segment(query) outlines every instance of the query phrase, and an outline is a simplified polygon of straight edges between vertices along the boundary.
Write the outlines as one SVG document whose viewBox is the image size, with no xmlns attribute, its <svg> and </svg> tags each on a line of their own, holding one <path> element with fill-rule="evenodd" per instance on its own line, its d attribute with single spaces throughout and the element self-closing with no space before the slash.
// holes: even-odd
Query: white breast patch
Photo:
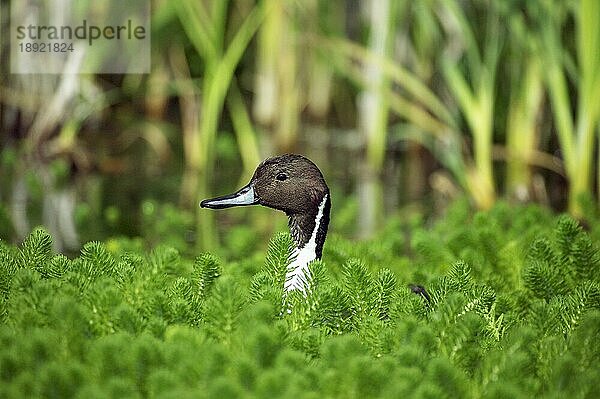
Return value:
<svg viewBox="0 0 600 399">
<path fill-rule="evenodd" d="M 301 248 L 295 248 L 291 255 L 291 262 L 289 266 L 284 287 L 285 292 L 289 292 L 295 290 L 300 290 L 304 293 L 306 284 L 310 279 L 310 272 L 308 267 L 309 263 L 316 259 L 316 236 L 320 226 L 323 216 L 323 212 L 328 195 L 326 194 L 319 206 L 318 212 L 315 219 L 315 226 L 309 241 Z"/>
</svg>

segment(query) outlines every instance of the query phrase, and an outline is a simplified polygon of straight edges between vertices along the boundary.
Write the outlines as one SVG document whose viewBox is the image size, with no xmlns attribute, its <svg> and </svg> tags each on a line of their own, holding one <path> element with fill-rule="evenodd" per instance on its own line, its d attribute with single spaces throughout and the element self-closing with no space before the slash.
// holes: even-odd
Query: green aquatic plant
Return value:
<svg viewBox="0 0 600 399">
<path fill-rule="evenodd" d="M 0 242 L 0 397 L 81 397 L 98 396 L 161 397 L 167 395 L 202 397 L 388 397 L 411 396 L 458 397 L 597 397 L 600 353 L 595 343 L 600 337 L 600 280 L 598 242 L 567 215 L 556 217 L 535 206 L 513 208 L 500 203 L 489 211 L 472 213 L 463 202 L 451 207 L 444 221 L 427 228 L 422 220 L 411 221 L 411 240 L 401 240 L 403 225 L 393 220 L 380 238 L 356 243 L 334 235 L 325 248 L 323 259 L 312 263 L 305 291 L 282 292 L 292 240 L 286 232 L 274 235 L 261 263 L 241 273 L 233 267 L 247 268 L 243 262 L 229 263 L 205 252 L 192 260 L 171 247 L 159 245 L 149 252 L 98 242 L 88 242 L 74 260 L 53 252 L 49 233 L 36 228 L 19 247 Z M 411 292 L 408 281 L 423 282 L 431 296 L 429 302 Z M 410 258 L 402 256 L 396 248 L 407 248 Z"/>
</svg>

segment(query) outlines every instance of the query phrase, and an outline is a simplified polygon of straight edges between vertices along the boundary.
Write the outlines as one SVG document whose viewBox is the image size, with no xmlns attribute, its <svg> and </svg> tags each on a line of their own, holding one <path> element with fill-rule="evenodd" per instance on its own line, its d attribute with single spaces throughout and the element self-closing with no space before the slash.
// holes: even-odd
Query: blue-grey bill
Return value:
<svg viewBox="0 0 600 399">
<path fill-rule="evenodd" d="M 211 199 L 207 199 L 200 202 L 200 207 L 205 208 L 219 209 L 238 206 L 243 206 L 256 204 L 258 200 L 255 195 L 254 189 L 251 185 L 247 185 L 235 193 Z"/>
</svg>

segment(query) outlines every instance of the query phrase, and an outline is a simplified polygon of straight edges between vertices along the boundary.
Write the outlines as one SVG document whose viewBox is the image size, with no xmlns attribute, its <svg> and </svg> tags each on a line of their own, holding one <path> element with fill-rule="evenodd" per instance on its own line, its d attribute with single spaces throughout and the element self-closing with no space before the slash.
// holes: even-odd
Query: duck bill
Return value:
<svg viewBox="0 0 600 399">
<path fill-rule="evenodd" d="M 207 199 L 200 202 L 200 207 L 204 208 L 219 209 L 232 207 L 253 205 L 258 203 L 258 199 L 255 194 L 253 186 L 249 184 L 235 193 L 211 199 Z"/>
</svg>

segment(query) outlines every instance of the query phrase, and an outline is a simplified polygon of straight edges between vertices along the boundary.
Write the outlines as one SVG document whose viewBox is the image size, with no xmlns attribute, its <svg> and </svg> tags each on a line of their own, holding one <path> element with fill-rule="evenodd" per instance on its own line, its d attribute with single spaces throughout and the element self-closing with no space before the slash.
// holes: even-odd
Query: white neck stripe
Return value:
<svg viewBox="0 0 600 399">
<path fill-rule="evenodd" d="M 288 268 L 284 289 L 285 292 L 289 292 L 295 290 L 305 291 L 305 286 L 308 282 L 310 278 L 310 272 L 308 266 L 312 261 L 316 259 L 316 251 L 317 247 L 316 238 L 323 216 L 325 205 L 328 198 L 328 194 L 326 194 L 319 206 L 315 221 L 315 227 L 308 242 L 301 248 L 295 248 L 292 253 L 291 258 L 291 262 Z"/>
</svg>

